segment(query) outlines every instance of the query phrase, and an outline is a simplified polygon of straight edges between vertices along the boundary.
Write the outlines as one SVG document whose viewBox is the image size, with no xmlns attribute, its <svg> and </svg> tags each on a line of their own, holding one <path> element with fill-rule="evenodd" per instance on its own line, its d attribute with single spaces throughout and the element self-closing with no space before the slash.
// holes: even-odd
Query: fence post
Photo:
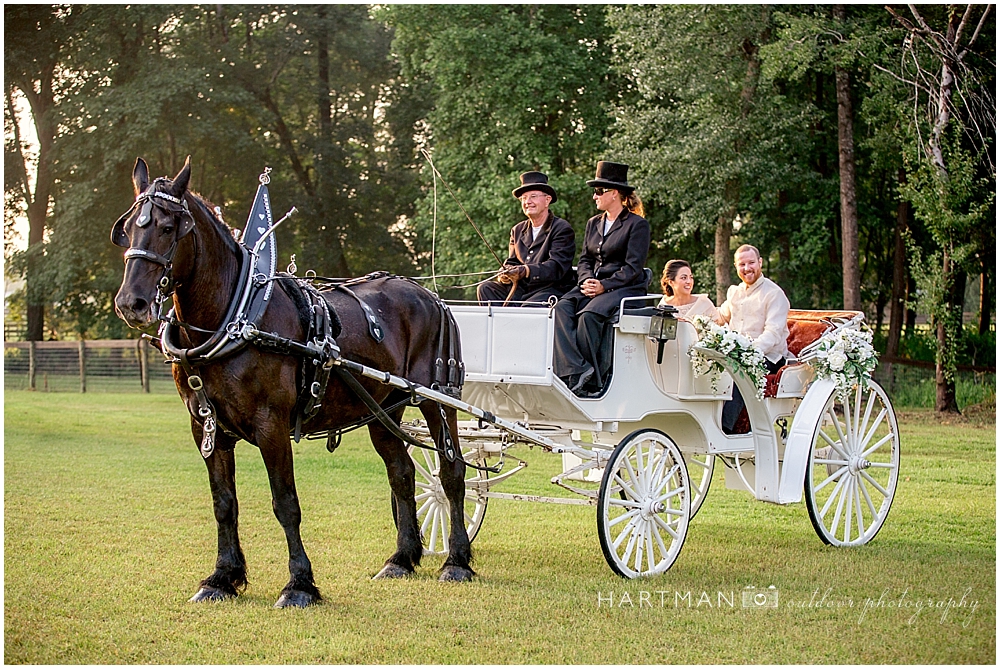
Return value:
<svg viewBox="0 0 1000 669">
<path fill-rule="evenodd" d="M 148 342 L 141 336 L 138 340 L 138 352 L 140 371 L 140 378 L 143 391 L 146 393 L 150 392 L 148 363 Z"/>
<path fill-rule="evenodd" d="M 80 385 L 80 393 L 86 393 L 86 364 L 85 343 L 83 339 L 78 341 L 79 361 Z"/>
<path fill-rule="evenodd" d="M 29 384 L 28 388 L 31 392 L 36 390 L 36 354 L 35 341 L 33 340 L 28 341 L 29 347 Z"/>
</svg>

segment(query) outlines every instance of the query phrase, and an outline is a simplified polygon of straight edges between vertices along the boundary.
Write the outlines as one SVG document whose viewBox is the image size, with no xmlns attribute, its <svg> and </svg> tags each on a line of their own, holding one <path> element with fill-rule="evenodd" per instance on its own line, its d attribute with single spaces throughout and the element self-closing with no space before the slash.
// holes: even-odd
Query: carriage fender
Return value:
<svg viewBox="0 0 1000 669">
<path fill-rule="evenodd" d="M 786 443 L 778 493 L 778 504 L 796 503 L 802 500 L 805 474 L 816 429 L 823 417 L 823 413 L 828 401 L 836 389 L 834 382 L 828 378 L 813 382 L 795 413 Z"/>
</svg>

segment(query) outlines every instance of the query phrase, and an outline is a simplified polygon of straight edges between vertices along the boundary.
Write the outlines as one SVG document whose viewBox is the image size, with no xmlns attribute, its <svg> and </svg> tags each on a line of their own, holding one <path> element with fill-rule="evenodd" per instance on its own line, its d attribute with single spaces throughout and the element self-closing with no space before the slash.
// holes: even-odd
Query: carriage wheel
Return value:
<svg viewBox="0 0 1000 669">
<path fill-rule="evenodd" d="M 893 410 L 885 391 L 873 381 L 866 390 L 857 385 L 843 398 L 835 391 L 827 402 L 815 431 L 805 478 L 805 498 L 811 521 L 817 533 L 825 543 L 840 546 L 863 545 L 872 539 L 883 526 L 893 500 L 898 480 L 900 454 L 898 428 Z"/>
<path fill-rule="evenodd" d="M 597 521 L 601 548 L 610 567 L 619 575 L 629 578 L 659 574 L 668 570 L 677 558 L 684 543 L 691 514 L 691 486 L 685 461 L 675 443 L 663 433 L 652 430 L 639 430 L 626 437 L 615 449 L 606 468 L 599 491 Z"/>
<path fill-rule="evenodd" d="M 440 457 L 437 451 L 410 446 L 408 450 L 415 467 L 415 498 L 417 506 L 417 519 L 420 529 L 424 555 L 444 555 L 449 552 L 450 506 L 439 477 Z M 487 509 L 488 498 L 475 487 L 468 484 L 486 479 L 486 471 L 474 470 L 476 475 L 467 481 L 465 504 L 466 529 L 471 543 L 479 531 Z M 462 454 L 468 463 L 473 461 L 475 450 L 469 450 Z M 396 518 L 396 507 L 394 497 L 392 503 L 394 521 Z M 481 466 L 485 462 L 474 462 Z"/>
<path fill-rule="evenodd" d="M 692 487 L 691 520 L 695 517 L 702 505 L 709 490 L 714 472 L 715 456 L 707 453 L 687 453 L 683 455 L 691 480 Z"/>
</svg>

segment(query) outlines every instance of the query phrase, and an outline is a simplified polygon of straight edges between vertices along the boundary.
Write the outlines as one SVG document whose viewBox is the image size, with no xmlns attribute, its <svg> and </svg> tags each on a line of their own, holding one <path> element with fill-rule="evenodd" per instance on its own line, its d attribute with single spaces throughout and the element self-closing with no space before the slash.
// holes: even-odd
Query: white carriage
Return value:
<svg viewBox="0 0 1000 669">
<path fill-rule="evenodd" d="M 698 341 L 693 325 L 679 320 L 674 338 L 663 343 L 662 361 L 658 362 L 658 343 L 649 337 L 651 317 L 639 307 L 658 296 L 625 299 L 614 327 L 612 377 L 600 398 L 577 398 L 553 373 L 554 311 L 547 308 L 450 306 L 461 331 L 466 374 L 463 399 L 479 419 L 460 423 L 461 448 L 467 462 L 495 463 L 514 442 L 531 442 L 563 457 L 563 472 L 551 480 L 578 497 L 540 497 L 496 490 L 526 465 L 520 460 L 498 473 L 468 470 L 466 516 L 470 538 L 476 537 L 490 498 L 596 505 L 600 544 L 611 569 L 625 577 L 654 575 L 668 571 L 679 555 L 691 522 L 707 495 L 716 462 L 724 464 L 726 487 L 743 489 L 762 501 L 784 505 L 804 501 L 818 536 L 829 545 L 852 546 L 868 543 L 884 524 L 896 490 L 899 467 L 899 438 L 895 416 L 887 394 L 874 382 L 841 395 L 830 380 L 814 380 L 807 344 L 834 327 L 859 328 L 864 316 L 856 312 L 792 311 L 789 316 L 790 348 L 798 357 L 771 379 L 764 400 L 756 399 L 754 385 L 731 366 L 729 359 L 707 349 L 702 354 L 716 357 L 728 371 L 715 380 L 693 374 L 689 351 Z M 418 514 L 427 553 L 447 551 L 447 505 L 437 477 L 437 452 L 410 448 L 417 470 Z M 745 399 L 750 427 L 748 434 L 726 435 L 720 427 L 722 406 L 736 383 Z M 410 434 L 430 443 L 424 426 L 404 423 Z"/>
</svg>

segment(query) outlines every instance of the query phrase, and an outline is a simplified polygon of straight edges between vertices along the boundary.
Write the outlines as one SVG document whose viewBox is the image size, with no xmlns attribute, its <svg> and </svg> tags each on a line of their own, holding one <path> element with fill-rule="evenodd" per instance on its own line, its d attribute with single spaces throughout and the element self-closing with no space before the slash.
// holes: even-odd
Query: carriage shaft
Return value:
<svg viewBox="0 0 1000 669">
<path fill-rule="evenodd" d="M 552 449 L 558 446 L 557 442 L 515 423 L 499 418 L 491 413 L 443 393 L 409 381 L 400 377 L 340 357 L 334 363 L 364 376 L 399 389 L 411 392 L 449 407 L 469 414 L 490 424 L 508 431 L 532 443 Z"/>
</svg>

